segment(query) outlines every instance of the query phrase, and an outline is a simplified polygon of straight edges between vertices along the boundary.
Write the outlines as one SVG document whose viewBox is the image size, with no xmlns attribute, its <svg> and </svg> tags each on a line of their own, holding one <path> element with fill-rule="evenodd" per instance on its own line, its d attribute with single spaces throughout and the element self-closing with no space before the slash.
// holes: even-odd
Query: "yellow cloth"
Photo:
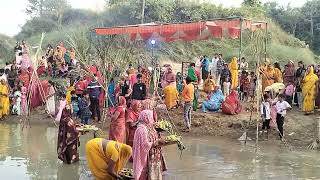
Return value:
<svg viewBox="0 0 320 180">
<path fill-rule="evenodd" d="M 108 164 L 110 160 L 114 161 L 116 165 L 115 166 L 114 171 L 115 173 L 119 173 L 122 168 L 124 167 L 131 156 L 132 152 L 132 148 L 129 146 L 125 144 L 120 143 L 113 141 L 108 141 L 108 142 L 105 148 L 105 152 L 103 152 L 102 144 L 103 138 L 96 138 L 87 142 L 86 147 L 86 156 L 88 164 L 89 167 L 96 180 L 114 180 L 114 179 L 108 172 Z"/>
<path fill-rule="evenodd" d="M 10 104 L 9 99 L 9 90 L 7 85 L 0 84 L 0 118 L 4 116 L 9 115 Z"/>
<path fill-rule="evenodd" d="M 261 73 L 262 79 L 262 90 L 264 91 L 266 87 L 270 86 L 271 85 L 274 83 L 275 73 L 274 68 L 266 66 L 264 67 L 262 67 L 262 75 Z"/>
<path fill-rule="evenodd" d="M 173 84 L 169 84 L 171 85 L 166 86 L 164 89 L 165 102 L 164 102 L 168 109 L 170 109 L 178 104 L 177 103 L 177 102 L 179 94 L 177 90 L 175 85 Z"/>
<path fill-rule="evenodd" d="M 216 85 L 215 86 L 215 81 L 212 79 L 206 79 L 204 82 L 203 88 L 204 92 L 209 93 L 213 90 L 214 90 L 214 89 Z"/>
<path fill-rule="evenodd" d="M 238 78 L 239 78 L 238 76 L 239 70 L 238 72 L 238 67 L 237 58 L 235 57 L 233 57 L 230 64 L 229 65 L 229 69 L 231 73 L 231 89 L 237 89 L 239 81 Z"/>
<path fill-rule="evenodd" d="M 74 86 L 70 86 L 67 91 L 66 94 L 66 100 L 68 105 L 72 104 L 71 103 L 71 99 L 72 95 L 71 96 L 71 91 L 75 91 L 75 90 Z"/>
<path fill-rule="evenodd" d="M 279 70 L 281 69 L 275 68 L 274 69 L 274 78 L 275 78 L 274 82 L 277 83 L 283 83 L 283 76 L 281 71 Z"/>
<path fill-rule="evenodd" d="M 318 80 L 319 79 L 315 73 L 314 75 L 314 70 L 312 66 L 311 66 L 308 74 L 306 74 L 302 82 L 303 82 L 302 86 L 303 104 L 303 111 L 306 112 L 312 112 L 314 109 L 316 93 L 316 83 Z"/>
</svg>

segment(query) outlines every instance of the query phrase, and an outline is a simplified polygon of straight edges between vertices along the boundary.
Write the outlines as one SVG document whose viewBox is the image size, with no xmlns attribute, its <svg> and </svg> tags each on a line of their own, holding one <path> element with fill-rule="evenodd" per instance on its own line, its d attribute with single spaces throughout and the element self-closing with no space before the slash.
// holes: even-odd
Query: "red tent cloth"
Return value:
<svg viewBox="0 0 320 180">
<path fill-rule="evenodd" d="M 95 30 L 98 35 L 128 34 L 131 40 L 135 40 L 139 33 L 143 40 L 147 40 L 152 37 L 152 34 L 155 33 L 162 37 L 166 42 L 170 42 L 175 40 L 180 39 L 188 41 L 193 40 L 205 39 L 208 37 L 196 37 L 192 35 L 197 31 L 199 35 L 207 27 L 213 37 L 217 38 L 221 38 L 224 36 L 223 32 L 228 30 L 228 37 L 235 39 L 240 37 L 240 26 L 241 24 L 243 29 L 255 30 L 261 26 L 252 27 L 255 21 L 243 18 L 234 18 L 232 19 L 220 19 L 205 21 L 193 22 L 183 23 L 161 24 L 154 24 L 156 23 L 148 24 L 141 24 L 137 25 L 125 26 L 110 28 L 96 28 Z M 172 37 L 176 32 L 187 32 L 187 36 Z M 265 28 L 267 23 L 261 22 L 257 23 L 262 23 L 261 28 Z"/>
<path fill-rule="evenodd" d="M 141 38 L 145 41 L 149 40 L 152 36 L 153 33 L 152 32 L 150 33 L 140 33 Z"/>
<path fill-rule="evenodd" d="M 229 28 L 228 30 L 229 36 L 230 38 L 235 39 L 239 38 L 241 33 L 240 30 L 240 28 Z"/>
<path fill-rule="evenodd" d="M 211 34 L 214 38 L 222 38 L 222 37 L 223 33 L 222 35 L 223 30 L 222 32 L 222 27 L 220 26 L 208 26 L 208 29 Z"/>
</svg>

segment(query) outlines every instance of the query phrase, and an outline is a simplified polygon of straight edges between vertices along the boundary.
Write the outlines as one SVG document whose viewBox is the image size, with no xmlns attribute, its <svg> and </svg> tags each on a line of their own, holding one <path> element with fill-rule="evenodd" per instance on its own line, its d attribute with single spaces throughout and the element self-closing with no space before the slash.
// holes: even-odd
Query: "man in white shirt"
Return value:
<svg viewBox="0 0 320 180">
<path fill-rule="evenodd" d="M 291 107 L 289 103 L 284 100 L 285 98 L 286 97 L 282 94 L 281 93 L 278 97 L 278 101 L 276 103 L 275 101 L 276 107 L 276 113 L 277 111 L 276 121 L 279 132 L 280 140 L 284 139 L 283 138 L 283 134 L 284 128 L 283 130 L 284 119 L 286 115 L 286 111 L 290 109 L 291 109 Z"/>
</svg>

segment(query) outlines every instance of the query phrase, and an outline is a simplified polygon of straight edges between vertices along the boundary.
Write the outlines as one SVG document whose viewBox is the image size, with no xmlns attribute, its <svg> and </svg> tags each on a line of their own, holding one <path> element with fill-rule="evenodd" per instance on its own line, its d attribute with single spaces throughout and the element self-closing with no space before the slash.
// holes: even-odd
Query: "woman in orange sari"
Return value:
<svg viewBox="0 0 320 180">
<path fill-rule="evenodd" d="M 270 63 L 267 63 L 265 67 L 263 67 L 261 71 L 262 75 L 261 74 L 262 78 L 262 91 L 264 91 L 266 87 L 267 87 L 273 84 L 274 82 L 275 77 L 275 73 L 274 69 Z"/>
<path fill-rule="evenodd" d="M 125 141 L 126 131 L 125 115 L 126 101 L 124 97 L 123 96 L 119 96 L 118 106 L 116 108 L 112 116 L 111 117 L 111 121 L 109 133 L 109 139 L 112 140 L 122 143 L 126 142 Z"/>
<path fill-rule="evenodd" d="M 280 66 L 278 62 L 274 63 L 274 79 L 275 77 L 274 82 L 277 83 L 283 83 L 283 77 Z"/>
<path fill-rule="evenodd" d="M 127 114 L 126 120 L 127 126 L 127 138 L 126 136 L 127 141 L 126 141 L 128 145 L 133 146 L 134 135 L 137 125 L 137 123 L 140 111 L 141 111 L 141 105 L 140 101 L 133 101 L 130 108 L 128 109 Z"/>
<path fill-rule="evenodd" d="M 239 73 L 238 69 L 238 65 L 237 58 L 235 57 L 233 57 L 230 64 L 229 65 L 229 69 L 231 73 L 231 89 L 237 89 L 239 84 L 239 80 L 238 73 Z"/>
</svg>

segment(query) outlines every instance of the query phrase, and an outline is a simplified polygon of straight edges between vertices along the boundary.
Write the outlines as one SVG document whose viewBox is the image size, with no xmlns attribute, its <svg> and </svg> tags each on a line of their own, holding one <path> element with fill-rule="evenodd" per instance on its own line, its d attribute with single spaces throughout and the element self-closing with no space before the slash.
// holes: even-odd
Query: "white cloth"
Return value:
<svg viewBox="0 0 320 180">
<path fill-rule="evenodd" d="M 8 79 L 7 81 L 7 75 L 6 74 L 2 74 L 4 75 L 0 76 L 0 81 L 2 79 L 6 81 L 7 83 Z"/>
<path fill-rule="evenodd" d="M 226 97 L 230 94 L 230 90 L 231 84 L 230 82 L 223 82 L 223 91 L 224 97 Z"/>
<path fill-rule="evenodd" d="M 211 75 L 215 76 L 213 77 L 216 78 L 217 70 L 217 61 L 220 59 L 216 58 L 212 58 L 211 69 L 210 68 L 211 72 Z"/>
<path fill-rule="evenodd" d="M 261 111 L 261 116 L 262 114 L 264 118 L 268 120 L 269 119 L 271 119 L 271 106 L 269 102 L 263 102 L 261 105 L 260 109 Z"/>
<path fill-rule="evenodd" d="M 248 71 L 249 66 L 248 62 L 241 62 L 240 65 L 240 70 L 242 71 L 245 70 L 243 71 Z"/>
<path fill-rule="evenodd" d="M 280 115 L 285 116 L 286 114 L 286 110 L 289 108 L 291 108 L 291 106 L 288 102 L 284 101 L 280 102 L 279 100 L 276 104 L 276 108 L 277 114 L 282 114 Z"/>
</svg>

